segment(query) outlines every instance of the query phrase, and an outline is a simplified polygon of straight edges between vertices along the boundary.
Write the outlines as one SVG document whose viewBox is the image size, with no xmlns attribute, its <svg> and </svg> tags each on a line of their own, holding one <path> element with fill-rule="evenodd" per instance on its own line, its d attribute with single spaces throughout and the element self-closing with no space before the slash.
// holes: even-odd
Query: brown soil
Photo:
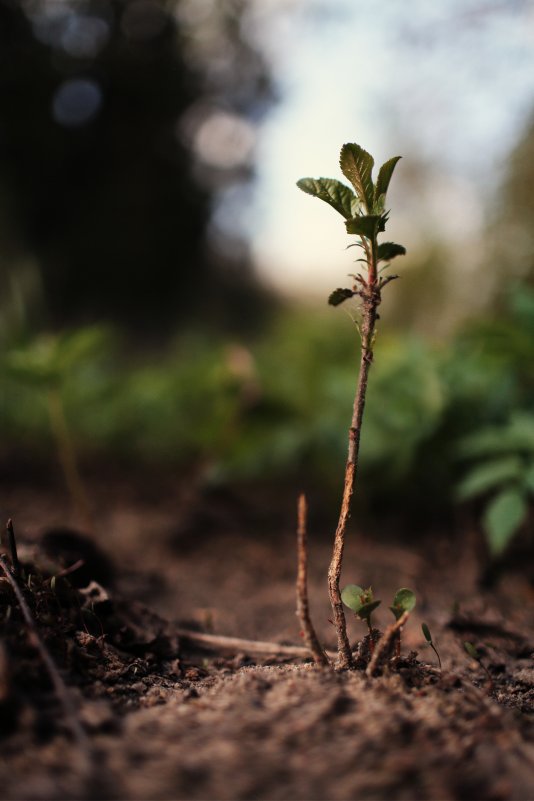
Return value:
<svg viewBox="0 0 534 801">
<path fill-rule="evenodd" d="M 5 799 L 523 799 L 534 799 L 534 647 L 532 586 L 519 574 L 505 575 L 490 593 L 477 588 L 478 569 L 470 547 L 430 531 L 417 548 L 352 531 L 345 559 L 344 581 L 372 585 L 382 602 L 374 623 L 383 630 L 393 619 L 387 608 L 396 588 L 407 585 L 417 592 L 418 604 L 402 635 L 402 659 L 388 663 L 373 679 L 360 670 L 342 673 L 320 670 L 304 660 L 282 658 L 233 649 L 211 652 L 176 634 L 182 628 L 257 640 L 301 644 L 295 611 L 295 565 L 294 502 L 282 493 L 252 492 L 242 496 L 202 495 L 164 481 L 160 486 L 99 480 L 91 488 L 100 523 L 91 543 L 56 529 L 72 523 L 62 494 L 52 488 L 3 486 L 1 513 L 14 518 L 23 563 L 36 574 L 26 595 L 42 636 L 71 691 L 76 716 L 89 740 L 80 742 L 50 682 L 5 581 L 0 588 L 0 778 Z M 321 530 L 334 522 L 313 520 L 314 499 L 310 497 L 310 607 L 320 638 L 332 650 L 335 642 L 325 584 L 331 541 Z M 48 577 L 82 557 L 86 573 L 58 579 L 52 596 Z M 421 621 L 429 624 L 441 654 L 443 672 L 421 635 Z M 466 639 L 478 647 L 491 678 L 463 650 Z M 362 622 L 349 621 L 351 636 L 355 642 L 365 634 Z M 107 599 L 96 585 L 91 600 L 83 587 L 89 580 L 104 586 Z"/>
</svg>

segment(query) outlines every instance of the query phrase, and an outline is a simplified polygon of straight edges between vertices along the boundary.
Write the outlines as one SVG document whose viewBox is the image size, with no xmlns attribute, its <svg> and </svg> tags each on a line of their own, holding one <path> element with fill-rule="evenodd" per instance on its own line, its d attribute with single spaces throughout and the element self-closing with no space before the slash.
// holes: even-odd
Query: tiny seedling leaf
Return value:
<svg viewBox="0 0 534 801">
<path fill-rule="evenodd" d="M 351 290 L 346 288 L 338 288 L 331 293 L 328 299 L 328 302 L 330 305 L 337 306 L 349 298 L 353 297 L 355 293 Z"/>
<path fill-rule="evenodd" d="M 368 212 L 372 211 L 374 203 L 375 192 L 372 179 L 372 171 L 374 164 L 374 159 L 370 154 L 358 145 L 354 143 L 348 143 L 342 146 L 340 157 L 340 166 L 342 171 L 345 176 L 353 185 L 357 196 Z"/>
<path fill-rule="evenodd" d="M 389 261 L 398 256 L 406 254 L 406 249 L 402 245 L 391 242 L 386 242 L 379 245 L 377 251 L 377 257 L 378 261 Z"/>
<path fill-rule="evenodd" d="M 465 640 L 464 645 L 465 650 L 469 656 L 478 662 L 480 660 L 480 656 L 477 650 L 473 644 Z"/>
<path fill-rule="evenodd" d="M 379 171 L 376 186 L 375 196 L 378 200 L 382 195 L 386 196 L 394 170 L 401 157 L 397 156 L 390 159 L 383 164 Z"/>
<path fill-rule="evenodd" d="M 502 490 L 491 502 L 484 512 L 483 523 L 492 555 L 498 555 L 505 549 L 508 543 L 526 518 L 528 507 L 524 492 L 518 488 L 511 488 Z"/>
<path fill-rule="evenodd" d="M 345 587 L 342 592 L 341 595 L 342 602 L 349 608 L 357 613 L 361 607 L 362 607 L 366 592 L 362 587 L 354 584 L 350 584 Z"/>
<path fill-rule="evenodd" d="M 371 614 L 381 603 L 380 599 L 375 601 L 371 601 L 360 606 L 359 610 L 356 613 L 358 617 L 362 620 L 369 621 Z"/>
<path fill-rule="evenodd" d="M 361 203 L 350 188 L 339 181 L 334 179 L 324 178 L 304 178 L 297 181 L 297 186 L 304 192 L 320 199 L 329 204 L 345 218 L 349 219 L 357 215 L 360 209 Z"/>
<path fill-rule="evenodd" d="M 407 588 L 402 588 L 397 591 L 393 601 L 393 604 L 390 608 L 397 620 L 401 617 L 404 612 L 409 612 L 413 610 L 416 604 L 416 596 L 414 592 Z"/>
<path fill-rule="evenodd" d="M 427 624 L 422 622 L 422 626 L 421 626 L 423 634 L 428 643 L 432 643 L 432 638 L 431 633 Z"/>
</svg>

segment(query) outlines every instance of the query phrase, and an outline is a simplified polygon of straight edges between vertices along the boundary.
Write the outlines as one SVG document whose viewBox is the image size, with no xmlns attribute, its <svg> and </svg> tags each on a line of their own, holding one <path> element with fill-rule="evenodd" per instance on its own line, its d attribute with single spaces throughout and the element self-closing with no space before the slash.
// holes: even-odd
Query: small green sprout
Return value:
<svg viewBox="0 0 534 801">
<path fill-rule="evenodd" d="M 422 631 L 425 638 L 428 644 L 432 649 L 436 655 L 438 662 L 440 670 L 442 670 L 442 665 L 439 653 L 435 644 L 433 641 L 431 633 L 427 624 L 422 622 Z"/>
<path fill-rule="evenodd" d="M 400 588 L 396 593 L 393 600 L 393 604 L 390 609 L 394 615 L 396 620 L 399 620 L 405 612 L 411 612 L 414 608 L 416 604 L 416 597 L 414 592 L 407 588 Z M 398 659 L 401 654 L 401 636 L 399 631 L 396 643 L 396 655 Z"/>
<path fill-rule="evenodd" d="M 488 669 L 482 660 L 482 656 L 476 647 L 470 642 L 464 640 L 464 648 L 469 657 L 476 661 L 479 665 L 485 672 L 488 679 L 488 693 L 492 692 L 494 688 L 494 684 L 493 679 Z"/>
<path fill-rule="evenodd" d="M 366 622 L 369 630 L 369 638 L 370 650 L 372 653 L 374 648 L 373 631 L 371 620 L 371 616 L 374 610 L 381 604 L 381 600 L 374 600 L 373 592 L 371 587 L 364 589 L 356 584 L 346 585 L 341 594 L 341 598 L 344 604 L 354 612 L 357 618 Z"/>
<path fill-rule="evenodd" d="M 390 608 L 397 621 L 405 612 L 410 612 L 416 607 L 416 596 L 414 592 L 407 588 L 401 588 L 396 593 L 393 602 L 393 604 Z"/>
</svg>

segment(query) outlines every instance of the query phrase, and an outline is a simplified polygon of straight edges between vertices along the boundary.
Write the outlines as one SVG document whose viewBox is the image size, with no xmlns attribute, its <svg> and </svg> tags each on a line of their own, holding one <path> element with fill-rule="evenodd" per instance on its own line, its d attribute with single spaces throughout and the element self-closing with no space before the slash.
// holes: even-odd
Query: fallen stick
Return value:
<svg viewBox="0 0 534 801">
<path fill-rule="evenodd" d="M 320 643 L 311 620 L 309 609 L 307 582 L 307 565 L 308 561 L 307 538 L 307 506 L 305 494 L 300 494 L 298 501 L 297 552 L 298 560 L 296 588 L 297 594 L 297 611 L 306 645 L 310 652 L 315 663 L 324 667 L 328 667 L 330 663 Z"/>
<path fill-rule="evenodd" d="M 309 648 L 303 646 L 279 644 L 272 642 L 250 640 L 220 635 L 213 635 L 179 628 L 174 631 L 183 640 L 195 645 L 199 645 L 211 650 L 234 652 L 243 652 L 252 654 L 299 658 L 310 658 Z M 325 655 L 335 658 L 335 654 L 327 651 Z"/>
<path fill-rule="evenodd" d="M 380 640 L 376 643 L 373 655 L 366 669 L 366 675 L 372 677 L 380 661 L 385 654 L 387 650 L 393 643 L 398 636 L 409 617 L 409 612 L 405 611 L 395 622 L 387 628 Z"/>
</svg>

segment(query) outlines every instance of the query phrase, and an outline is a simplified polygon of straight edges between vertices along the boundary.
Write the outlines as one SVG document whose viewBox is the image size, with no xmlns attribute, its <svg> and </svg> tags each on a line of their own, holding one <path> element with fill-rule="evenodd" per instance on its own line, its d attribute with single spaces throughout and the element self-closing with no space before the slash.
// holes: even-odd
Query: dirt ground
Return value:
<svg viewBox="0 0 534 801">
<path fill-rule="evenodd" d="M 210 651 L 180 634 L 182 629 L 276 643 L 301 644 L 295 610 L 295 502 L 290 492 L 250 491 L 235 494 L 196 491 L 183 481 L 108 480 L 96 477 L 91 488 L 97 523 L 93 539 L 98 549 L 57 529 L 76 524 L 59 487 L 3 482 L 0 514 L 14 519 L 21 559 L 53 574 L 83 558 L 85 574 L 77 584 L 94 581 L 107 596 L 93 597 L 91 616 L 72 612 L 73 591 L 66 584 L 59 614 L 49 607 L 50 581 L 40 595 L 34 579 L 35 618 L 66 683 L 82 735 L 77 737 L 45 674 L 8 589 L 0 597 L 0 779 L 4 799 L 408 799 L 534 799 L 534 592 L 522 573 L 505 573 L 495 588 L 482 592 L 477 585 L 479 570 L 469 538 L 453 538 L 434 531 L 418 532 L 417 540 L 360 531 L 354 521 L 345 559 L 344 582 L 371 585 L 383 603 L 376 613 L 376 625 L 383 630 L 394 620 L 387 608 L 397 587 L 408 586 L 417 592 L 418 604 L 402 635 L 402 658 L 371 679 L 361 670 L 341 673 L 317 669 L 306 660 L 255 653 L 235 646 Z M 309 496 L 310 594 L 312 613 L 321 640 L 334 649 L 325 577 L 330 554 L 330 515 L 314 513 L 314 498 Z M 441 655 L 443 671 L 420 633 L 423 620 L 429 625 Z M 490 676 L 464 652 L 466 639 L 478 648 Z M 362 622 L 348 621 L 354 643 L 366 634 Z M 82 586 L 75 597 L 85 604 Z"/>
</svg>

